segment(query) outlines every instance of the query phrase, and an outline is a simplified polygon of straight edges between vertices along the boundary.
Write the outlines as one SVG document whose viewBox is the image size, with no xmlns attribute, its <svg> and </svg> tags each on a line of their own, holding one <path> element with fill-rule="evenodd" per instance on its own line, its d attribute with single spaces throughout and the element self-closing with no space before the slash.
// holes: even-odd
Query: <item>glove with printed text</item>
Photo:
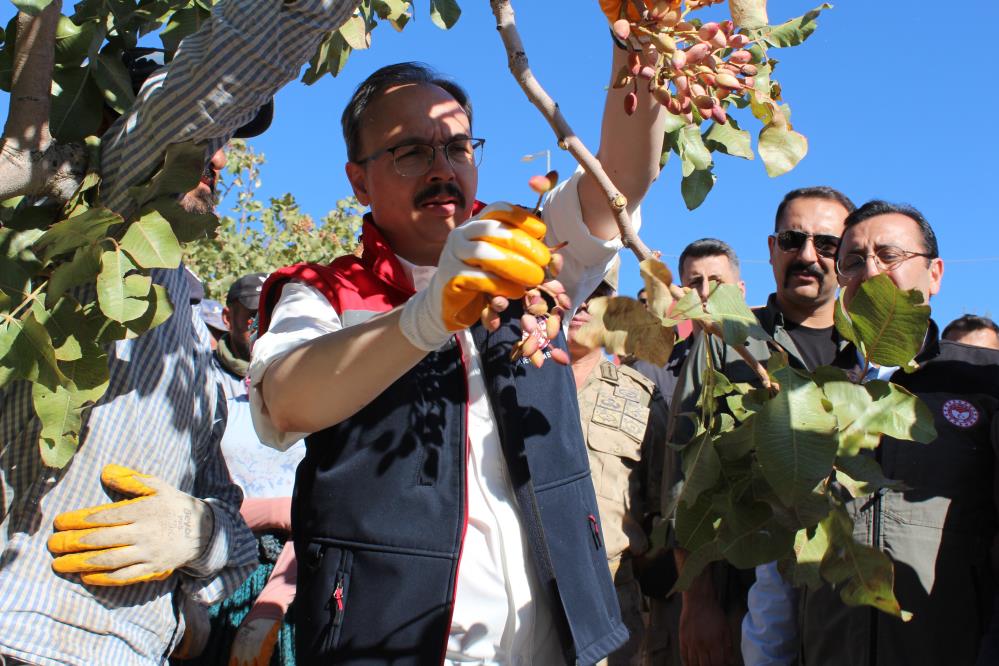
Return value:
<svg viewBox="0 0 999 666">
<path fill-rule="evenodd" d="M 104 467 L 100 480 L 110 489 L 135 498 L 64 513 L 57 516 L 54 521 L 55 533 L 48 539 L 48 548 L 56 557 L 51 565 L 57 573 L 80 573 L 82 582 L 93 585 L 118 586 L 165 579 L 175 570 L 199 558 L 209 546 L 214 528 L 214 517 L 211 507 L 205 502 L 180 491 L 156 477 L 112 464 Z"/>
</svg>

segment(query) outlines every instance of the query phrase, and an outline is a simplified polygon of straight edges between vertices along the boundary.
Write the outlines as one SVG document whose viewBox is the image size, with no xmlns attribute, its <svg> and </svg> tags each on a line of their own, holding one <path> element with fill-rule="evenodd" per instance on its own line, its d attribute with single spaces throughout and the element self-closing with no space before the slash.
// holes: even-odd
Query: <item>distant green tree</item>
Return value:
<svg viewBox="0 0 999 666">
<path fill-rule="evenodd" d="M 356 251 L 361 224 L 361 206 L 353 196 L 342 199 L 317 223 L 312 216 L 302 211 L 292 194 L 286 193 L 265 203 L 257 198 L 266 157 L 241 140 L 233 140 L 227 149 L 227 166 L 219 190 L 222 201 L 236 196 L 229 214 L 222 216 L 215 236 L 188 243 L 184 248 L 184 262 L 202 281 L 208 298 L 223 300 L 227 289 L 234 279 L 247 273 L 270 272 L 283 266 L 301 262 L 329 263 L 333 258 Z"/>
</svg>

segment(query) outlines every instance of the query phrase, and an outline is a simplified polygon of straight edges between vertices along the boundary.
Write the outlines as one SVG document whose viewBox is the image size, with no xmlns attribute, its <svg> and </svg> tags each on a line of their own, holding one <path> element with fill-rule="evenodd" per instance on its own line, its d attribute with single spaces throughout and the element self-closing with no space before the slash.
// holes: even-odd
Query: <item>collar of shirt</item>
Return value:
<svg viewBox="0 0 999 666">
<path fill-rule="evenodd" d="M 862 384 L 872 380 L 879 380 L 888 381 L 891 377 L 899 368 L 899 366 L 879 366 L 875 364 L 871 364 L 862 380 Z M 860 367 L 864 367 L 865 360 L 858 349 L 857 356 Z"/>
<path fill-rule="evenodd" d="M 437 266 L 418 266 L 406 260 L 397 254 L 396 257 L 407 276 L 413 285 L 416 291 L 420 291 L 426 289 L 431 279 L 435 274 L 437 270 Z"/>
</svg>

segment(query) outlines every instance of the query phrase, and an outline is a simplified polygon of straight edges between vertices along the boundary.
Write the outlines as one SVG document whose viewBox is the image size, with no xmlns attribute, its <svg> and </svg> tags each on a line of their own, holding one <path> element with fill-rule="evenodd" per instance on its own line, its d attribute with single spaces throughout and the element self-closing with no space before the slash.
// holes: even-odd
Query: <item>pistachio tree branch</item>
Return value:
<svg viewBox="0 0 999 666">
<path fill-rule="evenodd" d="M 0 144 L 0 200 L 20 195 L 49 195 L 65 200 L 72 194 L 85 168 L 86 152 L 83 146 L 67 146 L 53 142 L 49 127 L 51 93 L 56 31 L 61 11 L 61 0 L 54 0 L 36 16 L 20 11 L 17 17 L 17 36 L 12 66 L 12 83 L 7 119 Z"/>
<path fill-rule="evenodd" d="M 628 214 L 626 197 L 618 191 L 598 160 L 575 133 L 562 114 L 557 103 L 548 94 L 537 80 L 530 69 L 527 56 L 515 22 L 515 16 L 510 0 L 489 0 L 508 58 L 508 64 L 511 72 L 528 98 L 540 111 L 555 133 L 560 147 L 569 151 L 577 161 L 597 182 L 605 194 L 621 235 L 622 243 L 633 252 L 639 261 L 657 256 L 644 243 L 635 231 Z M 773 390 L 774 386 L 765 367 L 742 346 L 737 346 L 736 350 L 749 366 L 754 369 L 764 387 Z M 721 328 L 717 323 L 696 321 L 698 325 L 710 334 L 722 336 Z M 682 288 L 674 284 L 669 287 L 675 300 L 681 299 L 684 294 Z"/>
<path fill-rule="evenodd" d="M 532 104 L 537 107 L 556 134 L 559 147 L 568 151 L 596 181 L 606 195 L 608 203 L 614 215 L 624 246 L 630 249 L 640 261 L 655 256 L 634 231 L 627 209 L 627 199 L 615 186 L 598 160 L 575 133 L 562 114 L 558 105 L 543 88 L 532 73 L 524 47 L 517 28 L 513 9 L 509 0 L 490 0 L 490 4 L 497 23 L 497 27 L 508 56 L 508 64 L 511 72 Z"/>
</svg>

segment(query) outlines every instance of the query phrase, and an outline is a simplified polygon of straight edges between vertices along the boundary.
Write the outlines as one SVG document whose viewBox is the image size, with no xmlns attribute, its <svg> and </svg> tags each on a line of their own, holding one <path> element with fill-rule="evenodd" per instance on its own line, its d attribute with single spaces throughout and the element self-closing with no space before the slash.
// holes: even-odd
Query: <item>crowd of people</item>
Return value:
<svg viewBox="0 0 999 666">
<path fill-rule="evenodd" d="M 461 86 L 422 64 L 404 63 L 379 69 L 358 86 L 342 114 L 347 180 L 366 207 L 360 251 L 325 264 L 278 267 L 271 273 L 234 276 L 223 305 L 202 302 L 197 281 L 183 268 L 153 272 L 176 306 L 171 318 L 148 334 L 110 346 L 111 386 L 87 415 L 79 453 L 64 470 L 42 465 L 28 382 L 4 388 L 0 416 L 3 510 L 0 538 L 0 662 L 7 664 L 440 664 L 860 665 L 999 664 L 996 446 L 999 433 L 999 326 L 971 314 L 927 333 L 913 373 L 871 366 L 868 378 L 890 379 L 921 398 L 934 417 L 937 439 L 922 445 L 884 437 L 876 455 L 885 475 L 902 484 L 848 502 L 857 540 L 888 553 L 895 566 L 895 596 L 915 616 L 907 623 L 868 607 L 846 606 L 831 586 L 802 591 L 790 586 L 773 562 L 750 572 L 716 561 L 683 592 L 670 592 L 689 554 L 677 543 L 654 546 L 650 537 L 684 482 L 677 451 L 696 435 L 686 414 L 696 409 L 706 360 L 733 382 L 759 383 L 742 354 L 695 332 L 676 345 L 666 365 L 608 356 L 579 337 L 593 297 L 617 294 L 621 240 L 604 191 L 581 169 L 549 193 L 540 212 L 475 199 L 482 142 L 473 132 L 471 103 Z M 191 211 L 208 207 L 229 136 L 266 130 L 272 94 L 295 76 L 324 34 L 347 19 L 357 3 L 329 0 L 265 4 L 226 0 L 165 69 L 141 72 L 137 105 L 104 133 L 102 202 L 127 217 L 135 212 L 129 189 L 154 171 L 168 142 L 205 142 L 206 176 L 179 201 Z M 856 205 L 835 188 L 817 186 L 790 191 L 776 206 L 773 229 L 764 229 L 774 276 L 773 293 L 754 315 L 796 368 L 858 367 L 858 352 L 833 324 L 838 292 L 848 305 L 864 280 L 886 273 L 899 288 L 919 290 L 928 305 L 942 287 L 944 268 L 933 227 L 916 209 L 879 200 Z M 640 227 L 642 199 L 659 172 L 665 112 L 645 89 L 630 117 L 618 112 L 628 91 L 609 86 L 598 155 Z M 510 357 L 527 316 L 520 297 L 550 278 L 546 270 L 554 246 L 561 246 L 562 270 L 546 287 L 568 306 L 561 330 L 534 327 L 541 349 L 566 349 L 572 365 Z M 701 239 L 682 250 L 678 281 L 706 299 L 713 283 L 744 285 L 735 251 L 721 239 Z M 612 73 L 642 44 L 610 44 Z M 747 351 L 765 361 L 774 348 L 751 338 Z"/>
</svg>

